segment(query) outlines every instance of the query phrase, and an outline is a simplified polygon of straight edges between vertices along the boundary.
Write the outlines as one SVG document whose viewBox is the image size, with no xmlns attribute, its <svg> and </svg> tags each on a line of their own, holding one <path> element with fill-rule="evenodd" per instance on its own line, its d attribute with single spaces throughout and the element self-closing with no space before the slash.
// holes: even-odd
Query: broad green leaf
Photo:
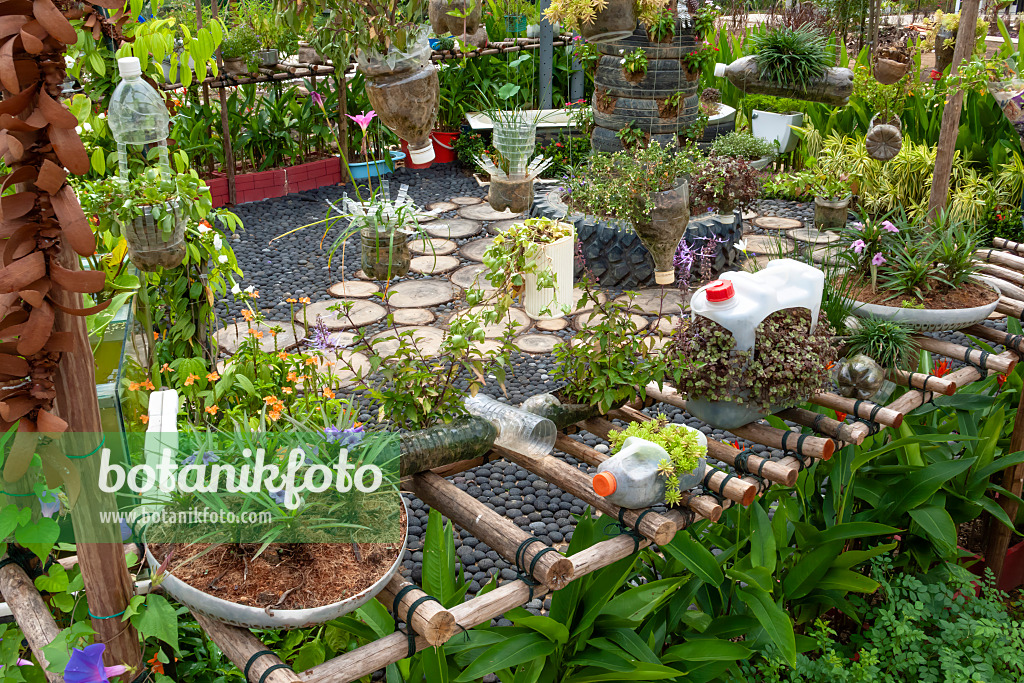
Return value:
<svg viewBox="0 0 1024 683">
<path fill-rule="evenodd" d="M 820 545 L 836 541 L 843 541 L 858 538 L 890 535 L 899 533 L 900 529 L 883 524 L 871 522 L 846 522 L 831 527 L 823 531 L 809 535 L 806 539 L 806 543 L 810 545 Z"/>
<path fill-rule="evenodd" d="M 691 639 L 684 643 L 670 647 L 666 652 L 662 660 L 667 662 L 680 661 L 685 662 L 692 661 L 733 661 L 748 658 L 751 654 L 751 650 L 742 644 L 726 640 L 714 639 Z"/>
<path fill-rule="evenodd" d="M 160 594 L 150 593 L 146 599 L 146 609 L 139 614 L 132 617 L 131 622 L 143 638 L 153 637 L 166 643 L 178 651 L 178 640 L 177 617 L 174 607 L 164 598 Z"/>
<path fill-rule="evenodd" d="M 489 647 L 470 664 L 455 680 L 460 683 L 473 681 L 483 676 L 501 669 L 513 667 L 538 657 L 547 657 L 558 645 L 535 632 L 531 632 L 506 639 Z"/>
<path fill-rule="evenodd" d="M 842 541 L 834 541 L 816 548 L 802 557 L 787 573 L 783 581 L 783 587 L 787 599 L 793 599 L 803 597 L 815 589 L 816 584 L 826 572 L 841 551 Z"/>
<path fill-rule="evenodd" d="M 878 514 L 902 514 L 920 505 L 931 498 L 934 493 L 946 482 L 970 468 L 975 463 L 975 457 L 956 460 L 940 461 L 927 466 L 907 476 L 903 486 L 891 489 L 883 499 Z"/>
<path fill-rule="evenodd" d="M 292 669 L 297 672 L 301 672 L 323 663 L 326 656 L 324 644 L 318 640 L 312 640 L 303 644 L 299 649 L 292 664 Z"/>
<path fill-rule="evenodd" d="M 751 531 L 750 535 L 751 549 L 751 562 L 754 567 L 763 567 L 770 573 L 774 573 L 776 565 L 776 545 L 770 519 L 762 506 L 755 503 L 751 508 Z"/>
<path fill-rule="evenodd" d="M 934 506 L 920 507 L 909 511 L 911 517 L 939 547 L 939 552 L 946 556 L 955 550 L 957 539 L 957 529 L 955 524 L 946 509 Z"/>
<path fill-rule="evenodd" d="M 873 593 L 879 586 L 878 582 L 860 573 L 845 569 L 832 567 L 818 583 L 816 588 L 820 590 L 838 590 L 848 592 Z"/>
<path fill-rule="evenodd" d="M 395 622 L 385 606 L 375 599 L 370 601 L 358 609 L 356 613 L 359 617 L 377 633 L 378 637 L 383 637 L 394 632 L 395 628 Z"/>
<path fill-rule="evenodd" d="M 670 578 L 650 582 L 630 589 L 612 599 L 601 611 L 602 615 L 612 616 L 634 622 L 639 622 L 652 611 L 658 608 L 667 597 L 681 586 L 685 579 L 679 578 Z"/>
<path fill-rule="evenodd" d="M 685 532 L 678 533 L 669 544 L 662 546 L 663 550 L 681 563 L 703 581 L 717 587 L 726 579 L 714 555 L 690 534 Z"/>
<path fill-rule="evenodd" d="M 561 645 L 567 643 L 569 636 L 569 632 L 566 626 L 547 616 L 539 616 L 533 615 L 521 608 L 506 613 L 505 617 L 516 625 L 532 629 L 543 635 L 547 638 Z"/>
<path fill-rule="evenodd" d="M 894 542 L 892 543 L 878 545 L 868 550 L 855 550 L 847 551 L 838 556 L 832 563 L 831 567 L 850 569 L 872 558 L 894 549 L 898 544 Z"/>
<path fill-rule="evenodd" d="M 586 667 L 558 683 L 596 683 L 618 681 L 647 681 L 677 678 L 681 672 L 670 667 L 645 663 L 636 663 L 635 669 L 628 672 L 609 672 L 596 667 Z"/>
<path fill-rule="evenodd" d="M 67 572 L 60 564 L 55 564 L 49 568 L 48 574 L 37 577 L 34 582 L 37 589 L 51 593 L 62 593 L 67 590 L 69 583 Z"/>
<path fill-rule="evenodd" d="M 791 666 L 795 666 L 796 660 L 796 649 L 793 625 L 788 614 L 774 602 L 769 594 L 761 589 L 749 587 L 740 587 L 737 592 L 738 597 L 746 605 L 779 650 L 782 656 Z"/>
</svg>

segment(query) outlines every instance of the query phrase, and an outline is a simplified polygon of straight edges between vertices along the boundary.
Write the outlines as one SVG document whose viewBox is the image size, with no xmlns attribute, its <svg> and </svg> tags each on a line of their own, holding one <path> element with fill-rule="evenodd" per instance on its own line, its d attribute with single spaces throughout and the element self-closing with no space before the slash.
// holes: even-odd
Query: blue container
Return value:
<svg viewBox="0 0 1024 683">
<path fill-rule="evenodd" d="M 429 44 L 432 50 L 438 50 L 440 45 L 440 38 L 428 38 Z"/>
<path fill-rule="evenodd" d="M 367 162 L 349 163 L 349 169 L 353 180 L 366 180 L 370 178 L 375 178 L 393 171 L 396 162 L 405 158 L 405 153 L 394 150 L 390 152 L 390 161 L 386 160 L 375 160 Z"/>
</svg>

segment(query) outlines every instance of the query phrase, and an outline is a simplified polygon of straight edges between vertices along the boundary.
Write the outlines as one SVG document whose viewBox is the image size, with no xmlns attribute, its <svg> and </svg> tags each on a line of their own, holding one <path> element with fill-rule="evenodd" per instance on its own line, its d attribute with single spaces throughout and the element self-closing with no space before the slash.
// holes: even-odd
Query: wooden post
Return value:
<svg viewBox="0 0 1024 683">
<path fill-rule="evenodd" d="M 843 442 L 853 444 L 858 444 L 862 442 L 864 436 L 860 436 L 861 441 L 857 440 L 858 436 L 853 430 L 851 425 L 802 408 L 791 408 L 779 412 L 777 417 L 805 426 L 810 427 L 815 431 Z"/>
<path fill-rule="evenodd" d="M 915 336 L 914 341 L 921 348 L 930 352 L 939 354 L 975 365 L 984 365 L 985 370 L 989 372 L 1004 373 L 1012 372 L 1017 363 L 1017 358 L 1013 355 L 982 355 L 984 352 L 967 348 L 956 344 L 924 336 Z"/>
<path fill-rule="evenodd" d="M 425 638 L 430 645 L 437 647 L 450 639 L 458 631 L 454 616 L 437 601 L 428 600 L 423 602 L 417 607 L 410 625 L 413 631 Z M 396 620 L 408 622 L 408 612 L 412 605 L 427 595 L 426 593 L 396 573 L 377 597 L 380 602 L 390 610 L 397 595 L 404 589 L 413 586 L 414 588 L 405 592 L 394 613 Z"/>
<path fill-rule="evenodd" d="M 890 406 L 879 406 L 873 403 L 839 396 L 835 394 L 824 392 L 816 395 L 809 399 L 811 403 L 875 422 L 889 427 L 898 428 L 902 423 L 904 415 Z"/>
<path fill-rule="evenodd" d="M 987 566 L 994 573 L 997 583 L 1001 580 L 1004 561 L 1013 531 L 994 518 L 989 522 L 989 536 L 985 557 Z M 1016 414 L 1008 452 L 1014 453 L 1024 449 L 1024 391 L 1022 391 Z M 1016 496 L 1020 496 L 1024 487 L 1024 464 L 1019 464 L 1003 471 L 1002 486 Z M 1015 520 L 1019 504 L 1013 499 L 1003 495 L 998 502 L 1011 521 Z"/>
<path fill-rule="evenodd" d="M 237 198 L 235 180 L 235 162 L 229 126 L 226 88 L 220 87 L 218 91 L 222 121 L 222 143 L 224 150 L 229 199 L 231 205 L 235 204 Z M 218 48 L 216 54 L 219 73 L 223 81 L 223 60 L 220 48 Z M 218 18 L 218 0 L 211 0 L 211 12 L 213 20 Z"/>
<path fill-rule="evenodd" d="M 337 80 L 338 94 L 339 138 L 339 148 L 338 153 L 342 157 L 339 161 L 342 177 L 342 184 L 346 183 L 351 179 L 347 177 L 348 146 L 347 133 L 348 129 L 347 106 L 347 78 L 346 74 L 347 64 L 336 65 L 335 74 Z"/>
<path fill-rule="evenodd" d="M 255 654 L 268 648 L 249 630 L 214 620 L 202 614 L 193 612 L 193 616 L 205 632 L 220 648 L 236 667 L 243 671 Z M 265 672 L 273 666 L 282 664 L 282 660 L 273 654 L 267 654 L 256 658 L 249 667 L 248 680 L 252 683 L 294 683 L 301 680 L 297 674 L 290 669 L 282 668 L 276 669 L 264 677 Z"/>
<path fill-rule="evenodd" d="M 953 160 L 959 128 L 964 95 L 963 90 L 958 88 L 946 102 L 943 112 L 928 210 L 929 219 L 934 220 L 940 211 L 946 208 L 948 199 Z M 957 73 L 960 65 L 970 59 L 975 50 L 975 37 L 979 6 L 979 0 L 962 0 L 959 25 L 950 73 L 950 78 Z"/>
<path fill-rule="evenodd" d="M 44 672 L 49 664 L 42 649 L 57 638 L 60 632 L 47 606 L 32 581 L 21 567 L 12 563 L 0 569 L 0 591 L 13 615 L 16 623 Z M 63 683 L 63 675 L 46 672 L 46 679 L 52 683 Z"/>
</svg>

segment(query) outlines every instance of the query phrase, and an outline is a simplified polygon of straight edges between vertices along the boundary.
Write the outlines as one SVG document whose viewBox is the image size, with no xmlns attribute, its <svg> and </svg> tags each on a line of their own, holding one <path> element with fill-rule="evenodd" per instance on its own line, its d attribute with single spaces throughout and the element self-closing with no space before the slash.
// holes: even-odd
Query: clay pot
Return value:
<svg viewBox="0 0 1024 683">
<path fill-rule="evenodd" d="M 828 198 L 817 196 L 815 200 L 814 221 L 815 227 L 820 231 L 839 230 L 845 227 L 847 220 L 851 198 L 847 197 L 839 198 Z"/>
</svg>

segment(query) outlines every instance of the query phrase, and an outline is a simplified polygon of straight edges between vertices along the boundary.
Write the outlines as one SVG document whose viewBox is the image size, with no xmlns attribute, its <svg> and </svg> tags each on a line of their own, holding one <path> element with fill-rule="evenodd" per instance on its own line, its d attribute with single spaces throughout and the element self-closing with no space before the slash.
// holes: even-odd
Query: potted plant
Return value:
<svg viewBox="0 0 1024 683">
<path fill-rule="evenodd" d="M 709 150 L 711 155 L 741 159 L 747 161 L 753 169 L 760 170 L 769 164 L 776 156 L 776 149 L 774 144 L 746 132 L 734 131 L 715 138 L 711 143 Z"/>
<path fill-rule="evenodd" d="M 539 119 L 538 113 L 515 108 L 510 110 L 492 109 L 486 112 L 493 125 L 492 141 L 496 152 L 492 157 L 477 156 L 475 161 L 491 175 L 488 196 L 489 205 L 497 211 L 509 210 L 515 213 L 521 213 L 529 210 L 533 203 L 533 184 L 536 177 L 552 163 L 551 159 L 546 159 L 540 156 L 533 156 L 536 149 L 536 130 Z"/>
<path fill-rule="evenodd" d="M 630 83 L 639 83 L 647 73 L 648 64 L 647 60 L 646 53 L 642 48 L 637 48 L 627 53 L 619 60 L 622 66 L 623 76 Z"/>
<path fill-rule="evenodd" d="M 501 315 L 520 296 L 526 311 L 533 319 L 552 319 L 562 317 L 573 305 L 575 239 L 573 224 L 546 218 L 532 218 L 515 224 L 495 237 L 493 243 L 484 253 L 483 262 L 487 269 L 487 278 L 494 289 L 492 296 Z"/>
<path fill-rule="evenodd" d="M 676 382 L 677 389 L 686 396 L 688 412 L 720 429 L 731 429 L 754 421 L 783 408 L 801 404 L 815 394 L 828 389 L 830 380 L 828 369 L 838 358 L 832 331 L 825 315 L 821 315 L 812 333 L 808 333 L 810 313 L 806 308 L 776 310 L 757 326 L 754 348 L 738 352 L 733 334 L 712 320 L 697 314 L 684 321 L 666 349 L 667 363 L 685 363 L 685 369 Z"/>
<path fill-rule="evenodd" d="M 528 15 L 533 7 L 533 3 L 528 0 L 501 0 L 499 8 L 504 12 L 504 19 L 507 32 L 514 35 L 525 32 L 529 23 Z"/>
<path fill-rule="evenodd" d="M 769 141 L 776 145 L 778 149 L 778 154 L 785 154 L 794 150 L 800 142 L 800 138 L 793 130 L 804 125 L 804 114 L 800 111 L 789 108 L 783 105 L 797 103 L 771 98 L 758 98 L 756 108 L 752 109 L 750 116 L 752 134 L 759 138 Z"/>
<path fill-rule="evenodd" d="M 703 478 L 706 469 L 707 439 L 703 433 L 686 425 L 671 423 L 665 414 L 660 414 L 653 420 L 629 423 L 625 429 L 612 431 L 608 436 L 613 456 L 622 450 L 626 439 L 632 438 L 647 441 L 663 448 L 669 457 L 659 462 L 659 478 L 663 479 L 664 493 L 663 500 L 665 505 L 674 505 L 680 502 L 680 494 L 699 484 Z"/>
<path fill-rule="evenodd" d="M 224 71 L 229 75 L 236 77 L 242 77 L 258 71 L 259 65 L 257 54 L 260 49 L 260 41 L 254 30 L 245 23 L 232 28 L 221 44 L 221 53 L 224 63 Z"/>
<path fill-rule="evenodd" d="M 550 23 L 560 22 L 567 30 L 579 33 L 588 41 L 594 43 L 610 42 L 627 38 L 636 30 L 638 19 L 647 25 L 656 23 L 659 14 L 663 12 L 667 4 L 664 0 L 553 0 L 544 13 Z"/>
<path fill-rule="evenodd" d="M 674 259 L 676 248 L 689 220 L 690 214 L 689 186 L 686 177 L 693 163 L 682 154 L 672 154 L 669 148 L 653 142 L 644 148 L 639 146 L 610 155 L 593 155 L 588 166 L 575 176 L 566 180 L 567 202 L 571 210 L 623 220 L 632 225 L 637 235 L 650 252 L 654 260 L 656 281 L 660 284 L 671 284 L 675 279 Z"/>
<path fill-rule="evenodd" d="M 818 231 L 831 230 L 841 230 L 846 226 L 852 194 L 850 189 L 849 182 L 846 176 L 836 176 L 820 171 L 814 176 L 813 185 L 815 196 L 814 223 Z"/>
<path fill-rule="evenodd" d="M 935 70 L 942 73 L 951 65 L 960 21 L 960 13 L 946 13 L 937 9 L 932 20 L 932 29 L 928 36 L 928 40 L 934 43 L 935 57 Z M 975 52 L 981 54 L 985 53 L 985 39 L 988 34 L 988 21 L 979 15 L 977 20 Z"/>
<path fill-rule="evenodd" d="M 909 219 L 903 215 L 863 220 L 842 230 L 843 243 L 848 247 L 840 252 L 850 265 L 846 277 L 851 280 L 849 299 L 853 301 L 853 314 L 861 317 L 872 316 L 879 319 L 896 321 L 921 331 L 957 330 L 984 321 L 994 311 L 999 298 L 998 289 L 975 277 L 978 267 L 973 255 L 981 245 L 982 228 L 979 224 L 955 222 L 943 213 L 933 225 Z"/>
<path fill-rule="evenodd" d="M 721 135 L 727 134 L 735 130 L 736 109 L 721 102 L 722 95 L 720 89 L 709 87 L 702 90 L 699 100 L 700 113 L 708 119 L 704 122 L 700 137 L 695 140 L 699 143 L 707 143 L 711 142 Z M 773 156 L 775 151 L 773 147 Z"/>
<path fill-rule="evenodd" d="M 712 154 L 696 162 L 690 177 L 690 188 L 691 206 L 699 213 L 706 209 L 712 210 L 721 216 L 723 221 L 730 224 L 734 222 L 736 213 L 743 210 L 755 202 L 761 197 L 763 186 L 763 177 L 750 163 L 741 157 L 716 155 Z"/>
<path fill-rule="evenodd" d="M 748 39 L 748 54 L 728 65 L 720 64 L 716 66 L 715 77 L 724 77 L 742 91 L 777 96 L 793 97 L 841 106 L 847 104 L 853 89 L 853 71 L 835 66 L 836 57 L 825 36 L 815 27 L 805 24 L 796 28 L 781 26 L 757 29 Z"/>
<path fill-rule="evenodd" d="M 454 36 L 461 36 L 465 41 L 479 30 L 482 7 L 484 3 L 480 0 L 429 0 L 428 7 L 428 17 L 433 30 L 439 37 L 449 32 Z"/>
</svg>

